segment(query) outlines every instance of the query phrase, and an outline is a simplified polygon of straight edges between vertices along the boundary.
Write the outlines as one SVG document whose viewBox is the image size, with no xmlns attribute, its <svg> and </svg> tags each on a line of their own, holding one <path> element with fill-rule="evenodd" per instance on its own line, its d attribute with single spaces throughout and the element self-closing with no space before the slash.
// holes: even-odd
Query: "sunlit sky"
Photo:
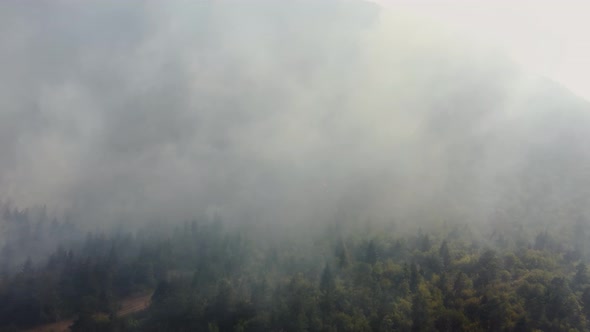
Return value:
<svg viewBox="0 0 590 332">
<path fill-rule="evenodd" d="M 572 0 L 556 1 L 530 1 L 514 0 L 510 1 L 458 0 L 374 0 L 391 9 L 401 9 L 413 12 L 417 15 L 444 25 L 465 36 L 496 47 L 532 74 L 548 77 L 558 82 L 579 96 L 590 101 L 590 1 Z"/>
</svg>

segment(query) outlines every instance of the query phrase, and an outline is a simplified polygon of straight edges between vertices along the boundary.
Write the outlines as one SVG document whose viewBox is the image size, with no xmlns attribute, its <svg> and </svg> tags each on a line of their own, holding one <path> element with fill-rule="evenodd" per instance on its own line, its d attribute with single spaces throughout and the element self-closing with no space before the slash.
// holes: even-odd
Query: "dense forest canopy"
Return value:
<svg viewBox="0 0 590 332">
<path fill-rule="evenodd" d="M 549 79 L 531 75 L 494 50 L 419 17 L 363 1 L 211 1 L 181 2 L 63 1 L 32 3 L 8 0 L 0 3 L 0 300 L 0 330 L 13 331 L 70 320 L 74 331 L 584 331 L 590 329 L 590 276 L 587 272 L 590 204 L 590 104 Z M 137 294 L 152 294 L 148 308 L 139 312 L 122 311 L 122 303 Z"/>
<path fill-rule="evenodd" d="M 408 233 L 391 223 L 387 228 L 349 229 L 333 224 L 310 238 L 261 237 L 255 227 L 226 226 L 219 220 L 193 220 L 163 229 L 143 228 L 134 233 L 88 233 L 83 240 L 67 247 L 59 247 L 41 264 L 28 260 L 15 273 L 5 273 L 0 283 L 0 326 L 4 331 L 13 331 L 74 317 L 70 328 L 75 331 L 587 331 L 590 317 L 590 279 L 584 247 L 576 231 L 540 232 L 532 235 L 519 222 L 481 234 L 469 224 L 444 224 Z M 132 294 L 154 292 L 147 310 L 132 315 L 120 314 L 120 303 Z"/>
</svg>

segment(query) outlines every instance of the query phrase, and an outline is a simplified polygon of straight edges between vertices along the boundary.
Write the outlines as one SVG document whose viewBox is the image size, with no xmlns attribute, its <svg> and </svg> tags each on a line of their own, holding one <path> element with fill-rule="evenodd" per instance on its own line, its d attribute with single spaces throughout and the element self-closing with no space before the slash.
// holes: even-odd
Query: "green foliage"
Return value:
<svg viewBox="0 0 590 332">
<path fill-rule="evenodd" d="M 384 233 L 361 235 L 357 233 L 326 235 L 309 242 L 262 240 L 252 228 L 227 228 L 218 222 L 190 222 L 167 233 L 161 231 L 122 235 L 89 234 L 84 241 L 69 248 L 58 248 L 44 264 L 26 263 L 18 272 L 0 280 L 0 326 L 3 331 L 74 317 L 73 331 L 567 331 L 587 331 L 590 315 L 590 282 L 585 261 L 573 260 L 566 245 L 555 245 L 554 236 L 547 232 L 539 233 L 523 247 L 523 233 L 515 232 L 514 238 L 507 232 L 489 242 L 453 228 L 449 232 L 432 230 L 427 236 L 421 230 L 416 236 Z M 154 290 L 150 307 L 145 312 L 131 316 L 117 316 L 118 304 L 129 295 L 145 290 Z"/>
</svg>

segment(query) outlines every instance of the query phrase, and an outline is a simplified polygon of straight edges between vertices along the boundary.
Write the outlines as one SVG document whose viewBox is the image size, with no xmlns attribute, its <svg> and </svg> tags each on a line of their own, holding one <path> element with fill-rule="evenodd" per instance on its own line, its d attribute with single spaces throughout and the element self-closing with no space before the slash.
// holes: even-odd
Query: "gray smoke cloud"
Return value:
<svg viewBox="0 0 590 332">
<path fill-rule="evenodd" d="M 22 206 L 41 204 L 70 212 L 78 221 L 94 225 L 189 218 L 201 214 L 217 214 L 232 222 L 251 221 L 304 224 L 373 218 L 403 222 L 436 222 L 448 219 L 482 222 L 509 219 L 533 219 L 551 223 L 557 219 L 587 216 L 590 155 L 583 147 L 590 137 L 589 105 L 552 83 L 520 74 L 519 70 L 493 52 L 470 45 L 400 12 L 386 11 L 370 3 L 325 1 L 304 2 L 142 1 L 61 1 L 3 1 L 0 5 L 0 183 L 2 196 Z"/>
</svg>

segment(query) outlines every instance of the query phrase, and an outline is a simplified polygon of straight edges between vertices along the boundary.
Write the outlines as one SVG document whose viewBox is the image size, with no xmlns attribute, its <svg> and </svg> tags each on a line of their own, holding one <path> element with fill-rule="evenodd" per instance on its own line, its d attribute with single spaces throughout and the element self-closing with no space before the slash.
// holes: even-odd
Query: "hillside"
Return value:
<svg viewBox="0 0 590 332">
<path fill-rule="evenodd" d="M 389 10 L 364 1 L 248 1 L 146 2 L 134 5 L 117 1 L 88 0 L 84 5 L 63 1 L 33 5 L 15 0 L 0 3 L 0 130 L 0 331 L 16 331 L 71 320 L 75 331 L 585 331 L 590 328 L 590 278 L 586 267 L 590 253 L 590 161 L 590 104 L 548 78 L 533 75 L 481 40 L 471 41 L 400 6 Z M 126 307 L 131 296 L 154 290 L 149 307 Z M 131 315 L 120 307 L 141 311 Z"/>
</svg>

